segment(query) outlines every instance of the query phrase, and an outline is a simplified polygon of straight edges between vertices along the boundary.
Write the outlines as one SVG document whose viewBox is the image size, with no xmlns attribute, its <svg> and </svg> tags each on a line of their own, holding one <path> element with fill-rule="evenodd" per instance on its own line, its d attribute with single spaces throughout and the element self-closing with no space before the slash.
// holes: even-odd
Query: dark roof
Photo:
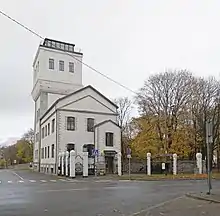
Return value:
<svg viewBox="0 0 220 216">
<path fill-rule="evenodd" d="M 110 120 L 106 120 L 95 125 L 94 127 L 98 127 L 106 123 L 110 122 L 114 124 L 120 128 L 121 128 L 118 124 L 113 121 L 109 119 Z"/>
<path fill-rule="evenodd" d="M 65 96 L 60 98 L 53 103 L 50 107 L 43 115 L 41 118 L 41 119 L 44 118 L 47 113 L 60 101 L 64 99 L 68 98 L 68 97 L 78 93 L 88 88 L 92 89 L 94 91 L 106 100 L 111 104 L 117 108 L 118 108 L 118 106 L 110 100 L 97 90 L 93 87 L 90 85 L 89 85 L 85 87 L 80 89 Z"/>
<path fill-rule="evenodd" d="M 75 44 L 64 42 L 52 39 L 46 38 L 45 37 L 43 44 L 39 46 L 41 47 L 45 47 L 51 49 L 60 50 L 66 52 L 82 55 L 83 55 L 82 53 L 78 52 L 77 52 L 74 50 Z M 53 46 L 52 44 L 53 42 Z"/>
</svg>

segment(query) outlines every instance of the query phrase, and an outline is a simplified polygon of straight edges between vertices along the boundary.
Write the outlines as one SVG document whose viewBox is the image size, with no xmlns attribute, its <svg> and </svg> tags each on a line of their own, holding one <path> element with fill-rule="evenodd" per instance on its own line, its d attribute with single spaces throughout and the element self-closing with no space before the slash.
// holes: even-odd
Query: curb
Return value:
<svg viewBox="0 0 220 216">
<path fill-rule="evenodd" d="M 165 179 L 160 178 L 162 179 L 137 179 L 139 178 L 135 179 L 131 179 L 127 178 L 129 179 L 117 179 L 121 181 L 125 180 L 128 181 L 126 180 L 133 181 L 187 181 L 185 180 L 191 181 L 206 180 L 208 179 L 199 178 L 193 179 L 194 178 L 189 179 L 191 178 L 182 178 L 170 179 L 166 178 L 168 179 L 163 178 Z"/>
<path fill-rule="evenodd" d="M 186 198 L 187 197 L 198 200 L 208 201 L 214 203 L 220 204 L 220 200 L 218 200 L 206 197 L 202 197 L 198 195 L 188 194 L 190 193 L 186 194 Z"/>
</svg>

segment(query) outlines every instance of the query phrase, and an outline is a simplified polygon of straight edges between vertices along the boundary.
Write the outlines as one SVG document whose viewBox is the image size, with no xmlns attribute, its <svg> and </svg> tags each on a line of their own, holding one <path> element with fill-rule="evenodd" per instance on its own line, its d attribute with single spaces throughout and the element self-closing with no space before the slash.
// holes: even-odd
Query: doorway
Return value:
<svg viewBox="0 0 220 216">
<path fill-rule="evenodd" d="M 114 168 L 114 163 L 113 165 L 114 161 L 114 157 L 112 156 L 105 156 L 106 171 L 106 174 L 113 174 Z"/>
</svg>

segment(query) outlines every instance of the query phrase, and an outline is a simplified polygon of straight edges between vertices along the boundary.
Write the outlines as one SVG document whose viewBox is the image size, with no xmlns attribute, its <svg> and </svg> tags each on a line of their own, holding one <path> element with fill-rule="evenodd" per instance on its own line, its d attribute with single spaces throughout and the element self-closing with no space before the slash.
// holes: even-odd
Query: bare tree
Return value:
<svg viewBox="0 0 220 216">
<path fill-rule="evenodd" d="M 179 71 L 170 71 L 151 76 L 149 78 L 144 84 L 144 85 L 140 90 L 137 97 L 136 97 L 141 115 L 157 116 L 158 120 L 157 124 L 158 132 L 161 141 L 165 140 L 164 145 L 164 149 L 167 153 L 172 143 L 173 134 L 176 130 L 178 125 L 178 119 L 182 112 L 185 112 L 189 103 L 191 99 L 192 92 L 190 90 L 194 81 L 194 78 L 191 73 L 185 70 L 181 70 Z"/>
<path fill-rule="evenodd" d="M 122 141 L 121 146 L 122 154 L 124 157 L 126 153 L 126 149 L 128 145 L 130 138 L 130 130 L 131 112 L 133 108 L 132 103 L 132 101 L 127 97 L 122 97 L 115 99 L 115 101 L 116 105 L 117 103 L 118 109 L 118 114 L 117 119 L 118 117 L 118 122 L 122 129 Z"/>
</svg>

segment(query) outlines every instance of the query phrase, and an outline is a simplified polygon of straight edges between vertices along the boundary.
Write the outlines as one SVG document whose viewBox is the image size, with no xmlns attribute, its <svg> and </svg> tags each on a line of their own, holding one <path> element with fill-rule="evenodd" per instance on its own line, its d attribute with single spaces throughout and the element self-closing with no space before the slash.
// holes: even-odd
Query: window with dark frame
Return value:
<svg viewBox="0 0 220 216">
<path fill-rule="evenodd" d="M 111 146 L 112 148 L 113 144 L 113 133 L 109 132 L 107 132 L 106 135 L 106 146 Z"/>
<path fill-rule="evenodd" d="M 51 153 L 51 157 L 54 158 L 54 155 L 55 151 L 54 153 L 55 149 L 55 145 L 53 144 L 52 143 Z"/>
<path fill-rule="evenodd" d="M 74 73 L 74 63 L 73 62 L 69 62 L 69 72 Z"/>
<path fill-rule="evenodd" d="M 53 71 L 54 67 L 54 59 L 50 58 L 49 61 L 49 69 L 52 69 Z"/>
<path fill-rule="evenodd" d="M 45 157 L 43 158 L 47 158 L 47 147 L 45 147 L 44 154 L 45 152 Z"/>
<path fill-rule="evenodd" d="M 87 118 L 87 131 L 90 132 L 94 132 L 94 119 L 92 118 Z"/>
<path fill-rule="evenodd" d="M 50 156 L 50 146 L 46 147 L 48 148 L 48 152 L 47 155 L 49 159 Z"/>
<path fill-rule="evenodd" d="M 42 129 L 42 140 L 44 137 L 44 126 Z"/>
<path fill-rule="evenodd" d="M 54 133 L 55 129 L 55 119 L 53 119 L 52 122 L 52 133 Z"/>
<path fill-rule="evenodd" d="M 48 134 L 47 133 L 47 124 L 45 127 L 45 138 Z"/>
<path fill-rule="evenodd" d="M 44 148 L 41 148 L 41 158 L 44 159 Z"/>
<path fill-rule="evenodd" d="M 48 135 L 50 135 L 50 123 L 48 123 Z"/>
<path fill-rule="evenodd" d="M 59 71 L 64 71 L 64 62 L 65 61 L 61 60 L 59 62 Z"/>
<path fill-rule="evenodd" d="M 67 130 L 71 131 L 75 131 L 75 117 L 67 117 Z"/>
</svg>

